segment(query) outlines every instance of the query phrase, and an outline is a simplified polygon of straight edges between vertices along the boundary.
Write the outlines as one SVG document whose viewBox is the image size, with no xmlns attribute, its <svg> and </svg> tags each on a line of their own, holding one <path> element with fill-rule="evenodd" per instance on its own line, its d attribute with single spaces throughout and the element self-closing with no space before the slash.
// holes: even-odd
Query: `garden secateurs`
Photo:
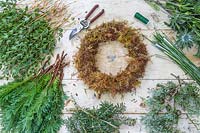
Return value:
<svg viewBox="0 0 200 133">
<path fill-rule="evenodd" d="M 94 17 L 90 20 L 88 20 L 89 18 L 92 14 L 99 6 L 98 4 L 94 6 L 85 17 L 85 19 L 81 20 L 77 26 L 77 27 L 72 30 L 69 37 L 70 40 L 81 31 L 84 29 L 87 29 L 90 25 L 92 23 L 97 19 L 104 13 L 104 9 L 100 10 L 102 11 L 100 12 Z"/>
</svg>

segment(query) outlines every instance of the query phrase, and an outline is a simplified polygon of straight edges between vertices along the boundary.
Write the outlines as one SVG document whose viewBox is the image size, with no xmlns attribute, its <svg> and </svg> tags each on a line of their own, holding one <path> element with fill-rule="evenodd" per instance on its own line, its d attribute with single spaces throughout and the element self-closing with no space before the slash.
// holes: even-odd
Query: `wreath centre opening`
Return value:
<svg viewBox="0 0 200 133">
<path fill-rule="evenodd" d="M 113 76 L 115 76 L 120 73 L 124 70 L 125 70 L 128 64 L 128 60 L 131 58 L 128 55 L 128 49 L 124 47 L 124 45 L 118 41 L 111 41 L 107 42 L 104 42 L 99 44 L 98 52 L 97 53 L 95 59 L 96 57 L 96 67 L 103 73 Z"/>
</svg>

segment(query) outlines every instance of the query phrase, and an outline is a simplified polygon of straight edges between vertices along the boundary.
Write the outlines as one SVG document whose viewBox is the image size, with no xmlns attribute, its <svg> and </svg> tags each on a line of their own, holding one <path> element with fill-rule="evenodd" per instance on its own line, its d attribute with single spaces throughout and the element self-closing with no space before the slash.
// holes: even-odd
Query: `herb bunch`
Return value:
<svg viewBox="0 0 200 133">
<path fill-rule="evenodd" d="M 63 123 L 63 121 L 61 117 L 62 111 L 64 107 L 64 100 L 68 98 L 64 93 L 62 87 L 61 83 L 64 75 L 63 72 L 63 68 L 69 63 L 64 60 L 65 56 L 63 52 L 60 58 L 58 54 L 56 60 L 54 64 L 53 64 L 48 67 L 41 69 L 38 75 L 22 80 L 14 81 L 0 87 L 0 109 L 1 107 L 0 114 L 1 112 L 0 120 L 2 128 L 2 132 L 13 132 L 26 133 L 24 132 L 33 133 L 54 133 L 58 131 Z"/>
<path fill-rule="evenodd" d="M 195 43 L 197 48 L 198 46 L 198 51 L 196 54 L 197 57 L 200 57 L 200 2 L 197 0 L 182 0 L 178 1 L 174 0 L 170 0 L 168 1 L 167 1 L 165 6 L 167 11 L 171 14 L 170 19 L 170 23 L 168 24 L 167 25 L 176 31 L 177 31 L 177 40 L 176 44 L 179 48 L 183 49 L 186 48 L 190 49 Z"/>
<path fill-rule="evenodd" d="M 167 25 L 177 32 L 177 36 L 176 45 L 181 49 L 187 48 L 188 49 L 195 45 L 198 49 L 197 53 L 195 55 L 198 57 L 200 57 L 200 1 L 198 0 L 169 0 L 165 2 L 167 3 L 160 2 L 157 0 L 145 0 L 148 1 L 150 3 L 156 4 L 163 7 L 169 14 L 170 20 L 170 22 L 165 24 Z"/>
<path fill-rule="evenodd" d="M 2 78 L 9 78 L 11 75 L 15 79 L 19 79 L 22 77 L 28 77 L 38 71 L 41 66 L 41 64 L 45 59 L 50 58 L 50 56 L 53 52 L 56 42 L 56 35 L 61 36 L 60 28 L 61 24 L 59 23 L 64 21 L 57 22 L 57 21 L 53 23 L 49 17 L 52 11 L 57 9 L 50 7 L 45 10 L 40 9 L 43 7 L 44 9 L 46 5 L 30 8 L 28 6 L 24 7 L 19 7 L 16 1 L 12 0 L 8 0 L 6 1 L 0 1 L 0 7 L 2 10 L 0 13 L 0 69 L 3 74 Z M 56 14 L 54 18 L 56 20 Z"/>
<path fill-rule="evenodd" d="M 157 84 L 156 88 L 153 92 L 152 97 L 146 100 L 146 104 L 149 108 L 149 112 L 142 118 L 142 122 L 146 125 L 145 126 L 150 133 L 156 133 L 161 132 L 170 133 L 174 133 L 178 132 L 177 125 L 179 121 L 180 117 L 181 111 L 177 109 L 177 107 L 181 107 L 184 111 L 186 111 L 189 119 L 193 123 L 197 129 L 198 131 L 200 126 L 200 125 L 199 125 L 190 119 L 189 116 L 195 115 L 196 116 L 200 116 L 200 100 L 199 102 L 200 96 L 200 88 L 194 83 L 187 83 L 183 81 L 178 84 L 177 84 L 173 82 L 169 82 L 165 84 Z"/>
<path fill-rule="evenodd" d="M 119 129 L 120 125 L 125 124 L 131 126 L 132 126 L 136 123 L 135 119 L 133 119 L 120 115 L 125 111 L 125 107 L 123 103 L 115 105 L 107 102 L 102 102 L 104 103 L 101 103 L 99 108 L 95 108 L 93 107 L 92 109 L 86 108 L 77 107 L 72 116 L 66 120 L 66 125 L 68 129 L 71 133 L 112 133 L 119 132 Z"/>
</svg>

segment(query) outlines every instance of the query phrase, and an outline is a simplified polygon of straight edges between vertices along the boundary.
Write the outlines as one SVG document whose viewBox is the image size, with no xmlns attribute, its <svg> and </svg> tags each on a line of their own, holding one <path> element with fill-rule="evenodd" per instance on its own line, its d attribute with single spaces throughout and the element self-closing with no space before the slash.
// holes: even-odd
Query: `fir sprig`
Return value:
<svg viewBox="0 0 200 133">
<path fill-rule="evenodd" d="M 1 117 L 1 124 L 3 127 L 2 132 L 15 132 L 26 133 L 24 132 L 33 133 L 54 133 L 58 131 L 63 123 L 63 121 L 61 117 L 62 111 L 64 107 L 64 101 L 67 97 L 63 91 L 61 82 L 64 75 L 63 72 L 63 68 L 69 63 L 64 61 L 65 56 L 63 52 L 61 57 L 58 55 L 55 63 L 47 68 L 41 70 L 39 74 L 33 77 L 28 78 L 24 80 L 14 81 L 0 87 L 0 105 L 1 111 L 0 109 Z"/>
<path fill-rule="evenodd" d="M 128 126 L 133 126 L 135 123 L 135 119 L 132 119 L 124 116 L 121 114 L 125 111 L 125 107 L 124 104 L 120 104 L 114 105 L 110 103 L 106 102 L 102 102 L 104 103 L 101 103 L 99 108 L 95 108 L 93 107 L 92 109 L 86 108 L 82 108 L 78 106 L 77 107 L 72 116 L 66 120 L 66 125 L 70 132 L 73 133 L 110 133 L 119 132 L 119 126 L 123 124 L 130 125 Z"/>
</svg>

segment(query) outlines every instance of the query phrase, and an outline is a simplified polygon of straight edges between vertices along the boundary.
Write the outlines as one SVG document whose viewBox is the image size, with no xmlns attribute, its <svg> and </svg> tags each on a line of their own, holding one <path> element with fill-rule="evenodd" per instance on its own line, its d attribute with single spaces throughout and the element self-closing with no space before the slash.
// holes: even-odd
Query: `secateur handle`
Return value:
<svg viewBox="0 0 200 133">
<path fill-rule="evenodd" d="M 104 9 L 102 9 L 101 12 L 98 13 L 95 17 L 90 20 L 90 23 L 92 23 L 97 19 L 104 13 Z"/>
<path fill-rule="evenodd" d="M 91 15 L 99 6 L 97 3 L 90 11 L 86 16 L 85 19 L 87 20 Z"/>
</svg>

